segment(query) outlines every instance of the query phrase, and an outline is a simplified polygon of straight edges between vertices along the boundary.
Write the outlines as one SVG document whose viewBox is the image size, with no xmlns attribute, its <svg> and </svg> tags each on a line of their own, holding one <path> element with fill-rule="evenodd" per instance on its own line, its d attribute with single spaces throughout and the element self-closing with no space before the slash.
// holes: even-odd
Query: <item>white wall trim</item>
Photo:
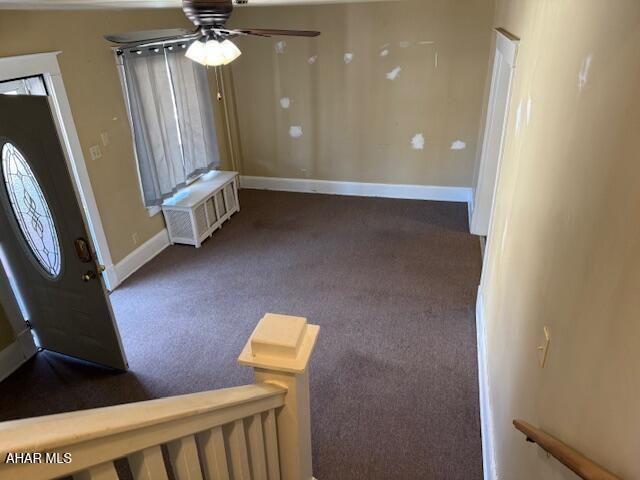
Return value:
<svg viewBox="0 0 640 480">
<path fill-rule="evenodd" d="M 472 189 L 467 187 L 454 187 L 421 185 L 399 184 L 368 183 L 336 181 L 271 177 L 241 176 L 240 181 L 241 188 L 296 192 L 329 194 L 353 196 L 378 197 L 404 199 L 461 202 L 468 203 L 472 197 Z"/>
<path fill-rule="evenodd" d="M 70 106 L 62 78 L 57 56 L 63 52 L 55 51 L 33 54 L 0 58 L 0 81 L 39 75 L 43 76 L 49 96 L 58 132 L 74 187 L 90 234 L 92 238 L 92 243 L 100 263 L 106 266 L 113 264 L 107 240 L 89 177 L 81 145 L 77 133 Z M 112 289 L 108 275 L 104 275 L 108 287 Z"/>
<path fill-rule="evenodd" d="M 110 265 L 106 270 L 106 274 L 110 281 L 110 290 L 114 290 L 118 286 L 127 278 L 170 245 L 168 231 L 163 229 L 115 265 Z"/>
<path fill-rule="evenodd" d="M 473 189 L 473 187 L 470 192 L 470 194 L 468 202 L 467 201 L 468 217 L 469 228 L 471 231 L 471 226 L 473 214 L 475 197 L 475 193 Z"/>
<path fill-rule="evenodd" d="M 0 382 L 16 370 L 36 353 L 37 349 L 34 342 L 30 329 L 25 328 L 17 337 L 15 341 L 0 351 Z"/>
<path fill-rule="evenodd" d="M 2 381 L 21 366 L 26 361 L 19 344 L 17 340 L 12 343 L 0 351 L 0 381 Z"/>
<path fill-rule="evenodd" d="M 470 232 L 476 235 L 487 236 L 490 230 L 491 218 L 495 203 L 506 134 L 506 129 L 510 112 L 511 97 L 519 40 L 504 30 L 499 28 L 495 30 L 495 46 L 488 103 L 486 110 L 486 118 L 478 162 L 478 171 L 474 194 L 474 210 L 470 226 Z M 500 75 L 508 70 L 507 79 Z"/>
<path fill-rule="evenodd" d="M 494 437 L 493 430 L 493 417 L 490 399 L 490 390 L 487 365 L 486 337 L 484 311 L 483 298 L 479 287 L 476 308 L 476 320 L 477 342 L 479 392 L 481 429 L 483 460 L 484 480 L 497 480 L 497 474 L 495 464 Z"/>
<path fill-rule="evenodd" d="M 12 284 L 13 274 L 0 244 L 0 304 L 2 305 L 15 336 L 14 342 L 0 351 L 0 381 L 1 381 L 22 365 L 25 361 L 35 354 L 37 349 L 31 331 L 27 325 L 25 316 L 28 312 L 23 312 L 21 308 L 21 301 L 18 297 L 18 292 L 14 290 Z"/>
</svg>

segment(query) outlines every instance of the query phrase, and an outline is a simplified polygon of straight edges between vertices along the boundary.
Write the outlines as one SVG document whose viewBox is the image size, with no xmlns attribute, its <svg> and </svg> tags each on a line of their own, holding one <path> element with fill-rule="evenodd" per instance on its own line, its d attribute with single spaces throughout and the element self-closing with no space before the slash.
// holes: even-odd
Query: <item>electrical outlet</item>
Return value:
<svg viewBox="0 0 640 480">
<path fill-rule="evenodd" d="M 138 243 L 138 234 L 136 233 L 135 232 L 132 236 L 132 240 L 134 245 L 137 245 Z"/>
<path fill-rule="evenodd" d="M 107 132 L 103 132 L 102 131 L 101 136 L 102 145 L 106 147 L 109 143 L 109 136 Z"/>
<path fill-rule="evenodd" d="M 99 145 L 94 145 L 89 148 L 90 153 L 92 160 L 96 160 L 102 157 L 102 153 Z"/>
</svg>

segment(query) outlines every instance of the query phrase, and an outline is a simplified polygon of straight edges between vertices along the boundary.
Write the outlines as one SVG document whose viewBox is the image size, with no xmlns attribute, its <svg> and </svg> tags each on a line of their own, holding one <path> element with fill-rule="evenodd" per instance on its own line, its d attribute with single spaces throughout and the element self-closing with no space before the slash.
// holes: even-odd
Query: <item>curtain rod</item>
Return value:
<svg viewBox="0 0 640 480">
<path fill-rule="evenodd" d="M 180 44 L 182 42 L 186 43 L 192 40 L 190 39 L 174 39 L 172 40 L 158 41 L 154 42 L 138 43 L 134 43 L 123 45 L 109 47 L 113 50 L 119 55 L 123 54 L 125 50 L 140 49 L 149 47 L 150 48 L 157 47 L 169 48 L 176 44 Z"/>
</svg>

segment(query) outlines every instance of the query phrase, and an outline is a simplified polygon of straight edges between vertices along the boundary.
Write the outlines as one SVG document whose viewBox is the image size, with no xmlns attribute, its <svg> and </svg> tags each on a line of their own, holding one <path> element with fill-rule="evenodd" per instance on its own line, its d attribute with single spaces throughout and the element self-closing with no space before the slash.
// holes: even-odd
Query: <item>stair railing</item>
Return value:
<svg viewBox="0 0 640 480">
<path fill-rule="evenodd" d="M 319 331 L 318 326 L 308 324 L 304 318 L 267 314 L 258 324 L 238 359 L 239 363 L 253 367 L 256 384 L 114 406 L 0 423 L 0 479 L 40 480 L 71 476 L 76 480 L 118 480 L 118 475 L 114 461 L 125 458 L 135 480 L 168 480 L 170 471 L 177 480 L 312 480 L 308 363 Z"/>
</svg>

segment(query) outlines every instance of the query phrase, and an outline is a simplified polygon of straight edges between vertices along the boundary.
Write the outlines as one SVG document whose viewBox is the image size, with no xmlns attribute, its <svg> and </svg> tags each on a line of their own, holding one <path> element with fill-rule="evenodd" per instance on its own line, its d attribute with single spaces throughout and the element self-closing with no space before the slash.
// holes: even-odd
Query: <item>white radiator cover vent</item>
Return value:
<svg viewBox="0 0 640 480">
<path fill-rule="evenodd" d="M 240 210 L 238 196 L 238 172 L 214 171 L 204 175 L 197 181 L 181 190 L 163 203 L 162 208 L 171 244 L 188 244 L 199 248 L 204 240 L 209 237 L 229 219 L 232 215 Z"/>
</svg>

